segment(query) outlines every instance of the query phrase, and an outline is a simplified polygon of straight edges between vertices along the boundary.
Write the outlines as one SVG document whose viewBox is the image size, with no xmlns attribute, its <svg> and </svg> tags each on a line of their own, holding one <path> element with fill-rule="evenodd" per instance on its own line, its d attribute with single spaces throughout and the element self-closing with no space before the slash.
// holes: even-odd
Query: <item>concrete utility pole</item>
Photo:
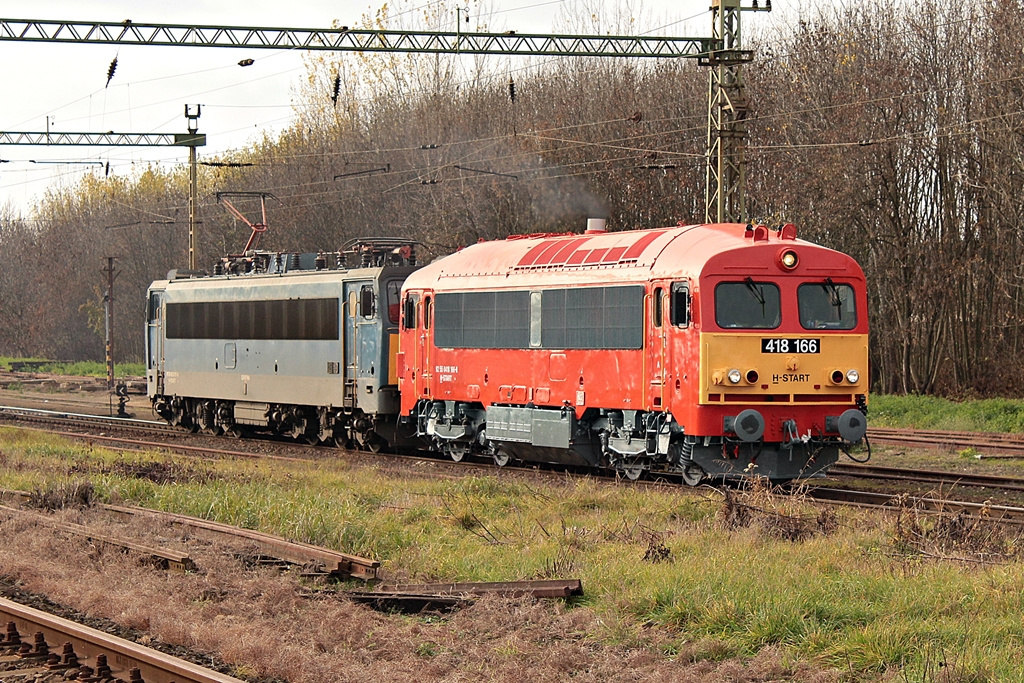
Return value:
<svg viewBox="0 0 1024 683">
<path fill-rule="evenodd" d="M 197 262 L 195 250 L 195 236 L 197 193 L 197 159 L 196 144 L 189 144 L 189 197 L 188 201 L 189 229 L 188 250 L 189 270 L 197 270 Z M 201 105 L 195 105 L 194 113 L 188 104 L 185 104 L 185 115 L 187 119 L 188 133 L 195 140 L 198 127 L 198 119 L 201 114 Z M 206 136 L 202 136 L 204 143 Z"/>
<path fill-rule="evenodd" d="M 107 266 L 101 271 L 107 275 L 107 289 L 104 297 L 105 317 L 105 351 L 107 371 L 107 390 L 114 390 L 114 376 L 113 343 L 112 336 L 114 316 L 114 301 L 113 286 L 116 278 L 114 262 L 117 257 L 107 256 Z"/>
</svg>

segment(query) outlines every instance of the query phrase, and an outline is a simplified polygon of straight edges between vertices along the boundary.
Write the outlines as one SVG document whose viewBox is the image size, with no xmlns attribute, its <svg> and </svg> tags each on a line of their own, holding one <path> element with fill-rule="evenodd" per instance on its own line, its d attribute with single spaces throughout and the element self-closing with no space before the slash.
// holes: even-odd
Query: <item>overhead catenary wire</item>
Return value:
<svg viewBox="0 0 1024 683">
<path fill-rule="evenodd" d="M 616 141 L 610 140 L 604 142 L 578 141 L 563 139 L 564 149 L 571 149 L 579 145 L 590 146 L 598 146 L 604 144 L 614 148 Z M 751 148 L 766 153 L 782 149 L 810 149 L 814 146 L 760 145 Z M 846 106 L 856 106 L 856 101 L 846 103 L 839 103 L 825 107 L 807 108 L 799 111 L 803 113 L 818 111 L 824 111 Z M 876 98 L 877 102 L 895 101 L 895 98 L 914 96 L 910 94 L 898 94 L 882 98 Z M 847 142 L 817 143 L 816 147 L 828 146 L 853 145 L 853 141 Z M 759 116 L 755 121 L 766 121 L 787 115 L 781 112 L 770 116 Z M 665 150 L 652 150 L 661 153 L 680 155 L 684 153 Z M 579 126 L 592 125 L 601 125 L 597 122 L 584 124 L 578 124 Z M 376 150 L 367 150 L 366 153 L 373 154 L 380 153 Z M 653 136 L 667 134 L 659 132 L 649 134 Z M 959 22 L 948 22 L 942 25 L 950 25 Z M 891 139 L 902 139 L 899 135 Z M 887 138 L 879 138 L 881 142 Z M 860 144 L 864 141 L 855 141 Z"/>
<path fill-rule="evenodd" d="M 951 24 L 953 23 L 948 23 Z M 696 16 L 695 14 L 694 16 Z"/>
<path fill-rule="evenodd" d="M 866 98 L 847 102 L 811 107 L 807 107 L 765 115 L 758 116 L 752 121 L 761 122 L 788 118 L 798 115 L 824 112 L 849 107 L 873 103 L 878 104 L 894 102 L 898 99 L 911 98 L 934 91 L 934 89 L 909 93 L 902 93 L 872 98 Z M 557 130 L 565 130 L 600 125 L 622 121 L 628 119 L 613 119 L 611 120 L 588 122 L 544 129 L 544 131 Z M 997 79 L 990 79 L 976 83 L 977 86 L 1020 80 L 1024 77 L 1020 76 L 1011 76 Z M 402 151 L 412 148 L 401 147 L 382 150 L 350 150 L 345 153 L 350 154 L 392 152 Z M 690 129 L 678 129 L 674 131 L 656 131 L 647 135 L 654 136 L 689 130 L 699 130 L 702 126 L 695 126 Z M 457 141 L 452 144 L 466 144 L 483 140 L 492 139 L 492 137 Z M 651 122 L 675 120 L 686 118 L 698 118 L 694 117 L 676 117 L 661 119 L 655 119 Z M 295 154 L 296 158 L 303 156 Z"/>
<path fill-rule="evenodd" d="M 819 143 L 799 145 L 753 145 L 751 149 L 764 152 L 792 149 L 813 149 L 818 148 L 863 145 L 863 141 L 852 141 L 829 143 Z M 934 130 L 916 132 L 876 139 L 872 142 L 878 143 L 903 139 L 913 139 L 913 137 L 934 134 Z M 578 141 L 559 139 L 558 142 L 563 142 L 570 146 L 581 144 L 593 146 L 599 146 L 603 144 L 586 141 Z M 972 123 L 1001 119 L 1003 115 L 976 120 Z M 421 145 L 416 147 L 397 148 L 389 151 L 399 151 L 415 149 L 421 149 L 425 146 Z M 698 157 L 700 155 L 670 152 L 682 156 Z M 626 148 L 639 152 L 649 152 L 650 150 L 639 148 Z M 874 98 L 869 101 L 881 101 L 888 98 Z M 1005 115 L 1017 115 L 1021 112 L 1011 112 Z M 1001 80 L 1016 80 L 1021 77 L 1015 77 Z M 964 125 L 965 122 L 958 122 L 954 127 Z M 397 188 L 389 188 L 384 192 L 390 192 Z M 499 136 L 487 140 L 500 140 Z M 461 141 L 454 144 L 469 144 Z M 608 145 L 613 148 L 622 146 Z M 379 153 L 380 149 L 372 152 Z M 797 111 L 808 111 L 807 109 Z M 967 134 L 966 131 L 960 134 Z M 396 187 L 401 187 L 404 183 Z M 612 120 L 619 121 L 624 119 Z"/>
<path fill-rule="evenodd" d="M 783 145 L 763 146 L 763 152 L 791 149 L 810 149 L 834 146 L 848 146 L 861 145 L 863 141 L 851 141 L 842 143 L 826 143 L 802 145 Z M 424 167 L 420 169 L 412 168 L 404 171 L 415 175 L 412 179 L 400 183 L 394 186 L 380 190 L 381 194 L 391 193 L 411 183 L 421 183 L 423 178 L 422 173 L 428 171 L 430 167 Z M 601 169 L 575 173 L 565 173 L 549 174 L 529 180 L 533 182 L 542 180 L 593 174 L 599 172 L 609 172 L 616 169 Z M 935 134 L 935 130 L 927 130 L 879 139 L 874 142 L 880 143 Z M 577 165 L 585 165 L 635 159 L 635 155 L 632 155 L 609 160 L 587 161 L 562 165 L 570 168 Z M 327 193 L 325 192 L 313 192 L 290 195 L 286 197 L 309 197 Z M 982 123 L 987 121 L 1000 119 L 1000 116 L 977 119 L 972 123 Z M 1009 112 L 1008 115 L 1020 115 L 1024 112 Z M 404 148 L 405 149 L 419 149 L 424 146 Z M 971 131 L 963 131 L 959 134 L 968 135 Z M 950 128 L 960 127 L 963 123 L 959 123 Z M 762 150 L 762 146 L 753 146 L 757 150 Z M 696 158 L 700 155 L 683 155 Z M 637 148 L 632 148 L 636 151 L 645 151 Z"/>
</svg>

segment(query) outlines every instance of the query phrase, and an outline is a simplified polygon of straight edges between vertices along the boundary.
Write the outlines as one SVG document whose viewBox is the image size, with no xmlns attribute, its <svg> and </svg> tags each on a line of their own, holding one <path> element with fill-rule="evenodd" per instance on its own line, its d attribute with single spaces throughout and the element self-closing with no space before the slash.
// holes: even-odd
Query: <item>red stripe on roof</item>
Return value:
<svg viewBox="0 0 1024 683">
<path fill-rule="evenodd" d="M 616 247 L 609 249 L 601 263 L 617 263 L 620 259 L 620 258 L 627 249 L 627 247 Z"/>
<path fill-rule="evenodd" d="M 657 238 L 665 233 L 665 231 L 656 231 L 645 234 L 630 247 L 623 256 L 621 260 L 633 260 L 638 259 L 647 246 L 651 244 Z"/>
<path fill-rule="evenodd" d="M 591 253 L 591 250 L 581 249 L 574 252 L 566 262 L 567 265 L 574 265 L 578 264 L 583 263 L 585 258 Z"/>
<path fill-rule="evenodd" d="M 535 246 L 521 259 L 517 265 L 521 267 L 532 265 L 540 254 L 548 247 L 551 241 L 550 240 L 546 240 Z"/>
<path fill-rule="evenodd" d="M 537 266 L 550 264 L 555 255 L 565 246 L 561 241 L 551 240 L 546 242 L 547 247 L 536 259 L 533 264 L 533 265 Z"/>
<path fill-rule="evenodd" d="M 556 253 L 552 258 L 550 262 L 553 265 L 559 264 L 564 265 L 571 254 L 579 247 L 589 241 L 589 238 L 580 238 L 571 240 Z"/>
</svg>

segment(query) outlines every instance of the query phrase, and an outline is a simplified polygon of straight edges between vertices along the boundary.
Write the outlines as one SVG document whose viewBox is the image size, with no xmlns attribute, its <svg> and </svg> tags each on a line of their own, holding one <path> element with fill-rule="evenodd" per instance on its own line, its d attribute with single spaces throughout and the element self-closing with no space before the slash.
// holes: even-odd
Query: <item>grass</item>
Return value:
<svg viewBox="0 0 1024 683">
<path fill-rule="evenodd" d="M 46 373 L 73 376 L 86 376 L 105 377 L 107 373 L 106 363 L 97 361 L 86 361 L 70 362 L 52 361 L 40 358 L 27 358 L 0 356 L 0 368 L 10 371 L 12 362 L 25 362 L 38 363 L 36 371 Z M 114 369 L 116 377 L 137 376 L 145 376 L 145 367 L 143 363 L 116 363 Z"/>
<path fill-rule="evenodd" d="M 868 419 L 871 425 L 881 427 L 899 427 L 961 431 L 1013 432 L 1024 432 L 1024 400 L 995 398 L 958 401 L 929 396 L 911 395 L 904 396 L 876 395 L 870 398 Z"/>
<path fill-rule="evenodd" d="M 382 560 L 387 577 L 411 581 L 494 581 L 580 577 L 587 595 L 576 602 L 602 614 L 603 631 L 587 634 L 594 644 L 642 643 L 653 628 L 660 634 L 660 656 L 714 661 L 755 655 L 768 647 L 782 648 L 788 658 L 836 668 L 844 680 L 875 680 L 898 671 L 905 681 L 975 681 L 1020 680 L 1018 662 L 1024 654 L 1019 615 L 1024 611 L 1024 565 L 1014 554 L 1021 544 L 1012 538 L 984 550 L 985 562 L 975 561 L 967 544 L 937 533 L 927 519 L 907 529 L 863 512 L 825 513 L 808 502 L 759 492 L 734 494 L 728 506 L 719 494 L 605 485 L 584 478 L 547 483 L 487 475 L 454 480 L 382 473 L 341 459 L 308 463 L 232 461 L 203 462 L 156 454 L 125 455 L 14 429 L 0 429 L 0 487 L 30 490 L 88 481 L 100 500 L 126 502 L 219 520 Z M 942 543 L 924 551 L 913 544 L 932 536 Z M 160 471 L 159 484 L 142 473 Z"/>
</svg>

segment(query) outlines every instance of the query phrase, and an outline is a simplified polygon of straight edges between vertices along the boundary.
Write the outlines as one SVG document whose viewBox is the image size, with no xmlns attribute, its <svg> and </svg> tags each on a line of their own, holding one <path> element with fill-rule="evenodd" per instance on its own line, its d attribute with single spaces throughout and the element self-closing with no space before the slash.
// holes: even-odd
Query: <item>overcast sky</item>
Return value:
<svg viewBox="0 0 1024 683">
<path fill-rule="evenodd" d="M 286 127 L 291 119 L 294 88 L 305 72 L 300 53 L 293 51 L 102 45 L 73 45 L 0 41 L 0 131 L 86 132 L 168 133 L 186 132 L 185 105 L 202 104 L 199 131 L 208 134 L 208 146 L 199 150 L 202 156 L 239 148 Z M 334 21 L 355 27 L 364 13 L 374 13 L 385 1 L 341 0 L 0 0 L 0 17 L 7 19 L 52 19 L 68 21 L 101 21 L 270 27 L 329 28 Z M 42 147 L 0 145 L 0 206 L 9 205 L 27 216 L 29 206 L 52 185 L 72 186 L 82 173 L 104 173 L 109 161 L 111 174 L 126 175 L 155 161 L 167 165 L 187 161 L 185 148 L 144 148 Z M 580 5 L 568 0 L 486 0 L 486 12 L 470 1 L 463 4 L 487 17 L 490 30 L 542 33 L 578 32 Z M 591 1 L 592 7 L 613 7 L 639 18 L 637 33 L 679 36 L 705 36 L 710 34 L 709 0 L 649 0 L 635 3 Z M 391 2 L 392 14 L 407 8 L 426 8 L 429 2 Z M 776 0 L 773 19 L 798 3 Z M 113 80 L 105 87 L 109 65 L 116 56 L 118 61 Z M 237 62 L 250 57 L 255 63 L 243 69 Z M 416 12 L 411 12 L 402 19 L 411 20 Z"/>
</svg>

